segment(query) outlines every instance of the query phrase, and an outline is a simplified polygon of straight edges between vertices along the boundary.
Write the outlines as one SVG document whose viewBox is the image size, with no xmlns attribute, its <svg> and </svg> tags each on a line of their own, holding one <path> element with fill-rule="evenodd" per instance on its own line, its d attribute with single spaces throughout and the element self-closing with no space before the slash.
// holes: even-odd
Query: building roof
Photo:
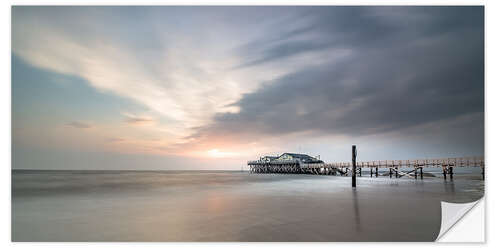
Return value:
<svg viewBox="0 0 500 250">
<path fill-rule="evenodd" d="M 281 155 L 290 155 L 291 157 L 300 159 L 302 161 L 306 161 L 310 162 L 315 161 L 313 162 L 319 161 L 317 162 L 321 161 L 311 156 L 305 154 L 289 153 L 284 153 Z"/>
<path fill-rule="evenodd" d="M 256 161 L 250 161 L 249 164 L 275 164 L 292 163 L 294 164 L 299 162 L 302 163 L 310 164 L 315 163 L 324 163 L 323 161 L 310 156 L 305 154 L 289 153 L 284 153 L 279 156 L 264 156 L 260 157 L 260 159 Z M 285 155 L 289 155 L 292 159 L 278 159 L 281 157 Z"/>
<path fill-rule="evenodd" d="M 279 157 L 280 156 L 264 156 L 261 158 L 270 158 L 275 159 Z"/>
</svg>

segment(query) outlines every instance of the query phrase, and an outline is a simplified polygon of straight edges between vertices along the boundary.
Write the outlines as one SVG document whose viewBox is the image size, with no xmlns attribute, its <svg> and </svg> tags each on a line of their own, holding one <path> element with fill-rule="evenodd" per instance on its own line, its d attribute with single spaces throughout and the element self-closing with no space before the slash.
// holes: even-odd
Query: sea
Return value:
<svg viewBox="0 0 500 250">
<path fill-rule="evenodd" d="M 440 232 L 441 216 L 441 201 L 460 203 L 476 201 L 484 196 L 484 182 L 479 168 L 455 168 L 454 178 L 445 180 L 437 168 L 434 172 L 435 177 L 413 178 L 370 177 L 369 172 L 363 172 L 362 177 L 357 177 L 357 187 L 352 189 L 350 177 L 325 175 L 259 174 L 243 171 L 82 171 L 12 170 L 11 185 L 11 240 L 17 242 L 204 242 L 297 242 L 434 241 Z"/>
</svg>

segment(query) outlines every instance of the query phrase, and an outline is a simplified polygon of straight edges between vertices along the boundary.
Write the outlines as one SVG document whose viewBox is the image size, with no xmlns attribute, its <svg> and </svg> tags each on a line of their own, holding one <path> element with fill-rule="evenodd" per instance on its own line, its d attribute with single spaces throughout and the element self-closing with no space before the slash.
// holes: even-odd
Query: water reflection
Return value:
<svg viewBox="0 0 500 250">
<path fill-rule="evenodd" d="M 454 195 L 455 191 L 455 182 L 454 184 L 453 179 L 449 179 L 451 180 L 444 180 L 444 186 L 445 192 L 449 193 L 453 193 Z"/>
<path fill-rule="evenodd" d="M 339 176 L 277 175 L 249 175 L 238 172 L 230 173 L 194 172 L 190 174 L 179 172 L 153 173 L 149 172 L 102 174 L 51 173 L 13 173 L 12 231 L 13 241 L 430 241 L 434 240 L 440 228 L 440 201 L 459 202 L 470 202 L 483 196 L 484 181 L 464 179 L 454 175 L 454 182 L 435 178 L 425 178 L 417 181 L 409 178 L 360 178 L 359 187 L 351 189 L 351 179 Z M 399 211 L 414 211 L 410 215 Z"/>
<path fill-rule="evenodd" d="M 357 192 L 355 188 L 353 188 L 352 191 L 353 199 L 353 203 L 354 207 L 355 217 L 356 231 L 359 232 L 361 231 L 361 222 L 359 208 L 358 201 Z"/>
</svg>

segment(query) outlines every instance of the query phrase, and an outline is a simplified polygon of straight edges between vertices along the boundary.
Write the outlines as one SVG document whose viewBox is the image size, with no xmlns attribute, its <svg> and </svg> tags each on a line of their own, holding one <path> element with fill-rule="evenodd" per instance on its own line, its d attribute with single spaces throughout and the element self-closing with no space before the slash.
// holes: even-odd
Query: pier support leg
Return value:
<svg viewBox="0 0 500 250">
<path fill-rule="evenodd" d="M 370 177 L 374 176 L 373 175 L 373 168 L 370 168 Z"/>
<path fill-rule="evenodd" d="M 417 179 L 418 175 L 418 169 L 416 166 L 414 169 L 415 179 Z"/>
<path fill-rule="evenodd" d="M 379 174 L 378 170 L 378 167 L 376 167 L 376 176 L 377 178 Z"/>
<path fill-rule="evenodd" d="M 394 172 L 396 172 L 396 176 L 394 177 L 399 178 L 399 167 L 396 167 L 396 171 Z"/>
<path fill-rule="evenodd" d="M 352 145 L 352 187 L 356 187 L 356 158 L 357 154 L 356 145 Z"/>
<path fill-rule="evenodd" d="M 420 178 L 423 179 L 423 167 L 420 167 Z"/>
<path fill-rule="evenodd" d="M 392 177 L 392 168 L 389 168 L 389 175 L 391 179 Z"/>
<path fill-rule="evenodd" d="M 359 172 L 359 177 L 363 176 L 362 175 L 362 168 L 360 168 L 362 167 L 358 168 Z"/>
</svg>

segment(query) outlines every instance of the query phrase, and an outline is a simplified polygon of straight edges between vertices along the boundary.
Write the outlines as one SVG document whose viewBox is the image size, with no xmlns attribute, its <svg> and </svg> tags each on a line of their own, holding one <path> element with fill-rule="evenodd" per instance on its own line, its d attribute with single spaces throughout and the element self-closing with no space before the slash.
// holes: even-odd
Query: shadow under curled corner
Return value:
<svg viewBox="0 0 500 250">
<path fill-rule="evenodd" d="M 468 203 L 453 203 L 441 201 L 441 225 L 439 234 L 435 241 L 438 242 L 455 242 L 453 241 L 443 240 L 443 236 L 444 236 L 463 218 L 473 209 L 475 208 L 478 203 L 484 201 L 484 197 L 476 201 Z M 470 230 L 475 230 L 474 228 L 470 228 Z M 482 238 L 484 239 L 484 235 Z"/>
</svg>

